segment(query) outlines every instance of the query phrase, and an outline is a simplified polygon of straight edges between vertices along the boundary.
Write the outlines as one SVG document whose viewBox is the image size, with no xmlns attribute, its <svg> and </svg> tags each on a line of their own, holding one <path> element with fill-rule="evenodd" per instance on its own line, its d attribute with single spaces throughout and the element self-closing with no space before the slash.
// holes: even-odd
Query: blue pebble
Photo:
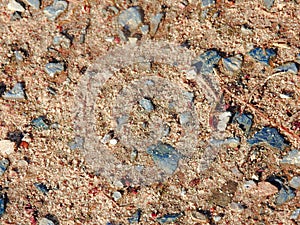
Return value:
<svg viewBox="0 0 300 225">
<path fill-rule="evenodd" d="M 49 127 L 45 121 L 45 117 L 43 116 L 41 116 L 37 118 L 32 120 L 32 125 L 36 127 L 36 128 L 43 129 L 48 129 Z"/>
<path fill-rule="evenodd" d="M 128 218 L 128 222 L 131 224 L 135 223 L 139 223 L 140 221 L 142 211 L 143 210 L 139 209 L 131 216 L 133 217 Z"/>
<path fill-rule="evenodd" d="M 148 112 L 150 112 L 154 110 L 154 106 L 151 100 L 144 98 L 140 100 L 139 99 L 139 104 Z"/>
<path fill-rule="evenodd" d="M 50 191 L 49 190 L 46 185 L 45 185 L 42 183 L 34 183 L 34 185 L 38 190 L 44 194 L 46 194 Z"/>
<path fill-rule="evenodd" d="M 5 212 L 6 208 L 6 204 L 7 200 L 5 196 L 6 195 L 1 195 L 0 198 L 0 218 Z"/>
<path fill-rule="evenodd" d="M 264 4 L 267 9 L 270 10 L 272 7 L 274 3 L 274 0 L 264 0 Z"/>
<path fill-rule="evenodd" d="M 195 65 L 197 72 L 198 73 L 204 75 L 208 75 L 213 73 L 213 69 L 218 63 L 221 58 L 221 57 L 217 51 L 213 50 L 210 50 L 202 54 L 197 58 L 195 60 L 193 64 L 194 67 Z"/>
<path fill-rule="evenodd" d="M 231 72 L 235 72 L 240 70 L 242 66 L 243 60 L 242 56 L 241 55 L 237 55 L 237 56 L 230 57 L 228 58 L 224 58 L 222 59 L 223 63 L 224 66 L 227 71 Z"/>
<path fill-rule="evenodd" d="M 292 188 L 296 189 L 300 188 L 300 176 L 296 176 L 294 177 L 290 180 L 289 184 Z"/>
<path fill-rule="evenodd" d="M 7 159 L 3 159 L 1 160 L 0 161 L 0 176 L 2 176 L 7 169 L 7 168 L 9 165 L 9 160 Z"/>
<path fill-rule="evenodd" d="M 271 58 L 276 56 L 276 52 L 272 49 L 265 49 L 265 50 L 259 47 L 254 49 L 249 52 L 249 55 L 257 61 L 263 64 L 268 65 Z"/>
<path fill-rule="evenodd" d="M 167 223 L 175 222 L 177 219 L 183 216 L 183 213 L 175 213 L 173 214 L 167 214 L 159 218 L 157 218 L 157 220 L 160 224 Z"/>
<path fill-rule="evenodd" d="M 152 158 L 156 165 L 161 169 L 168 174 L 173 174 L 176 169 L 177 169 L 178 165 L 178 163 L 181 157 L 179 153 L 177 152 L 175 148 L 168 144 L 159 143 L 156 145 L 152 145 L 147 148 L 147 153 L 152 156 Z"/>
<path fill-rule="evenodd" d="M 244 114 L 236 113 L 233 119 L 233 121 L 238 123 L 239 124 L 241 129 L 248 135 L 250 130 L 253 123 L 253 115 L 248 113 L 242 113 Z"/>
<path fill-rule="evenodd" d="M 279 66 L 274 69 L 275 72 L 288 72 L 294 74 L 298 74 L 298 69 L 296 63 L 292 62 L 288 63 L 287 63 L 283 65 Z"/>
<path fill-rule="evenodd" d="M 290 188 L 290 187 L 285 186 L 283 187 L 282 187 L 278 193 L 276 198 L 275 200 L 275 204 L 277 205 L 281 205 L 292 199 L 296 196 L 295 191 Z"/>
<path fill-rule="evenodd" d="M 202 7 L 206 7 L 211 6 L 215 4 L 215 0 L 202 0 Z"/>
<path fill-rule="evenodd" d="M 251 146 L 254 145 L 262 143 L 265 143 L 271 146 L 280 150 L 282 150 L 288 145 L 285 143 L 285 139 L 281 136 L 277 130 L 278 129 L 267 127 L 265 127 L 255 134 L 253 138 L 247 140 L 247 141 Z"/>
</svg>

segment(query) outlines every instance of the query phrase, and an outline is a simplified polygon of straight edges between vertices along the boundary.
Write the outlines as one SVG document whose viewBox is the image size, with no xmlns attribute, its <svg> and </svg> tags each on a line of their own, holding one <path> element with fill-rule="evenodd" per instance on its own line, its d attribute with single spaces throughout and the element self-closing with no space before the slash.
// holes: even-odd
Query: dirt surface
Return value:
<svg viewBox="0 0 300 225">
<path fill-rule="evenodd" d="M 278 66 L 294 61 L 299 69 L 300 37 L 300 2 L 296 0 L 275 0 L 273 6 L 267 9 L 263 0 L 218 0 L 210 6 L 204 7 L 201 1 L 120 1 L 69 0 L 66 10 L 54 20 L 50 20 L 42 11 L 54 1 L 43 0 L 38 10 L 24 1 L 23 12 L 15 13 L 7 7 L 10 1 L 2 0 L 0 4 L 0 114 L 0 159 L 9 159 L 9 166 L 0 178 L 0 188 L 5 210 L 0 219 L 0 224 L 44 224 L 46 217 L 55 224 L 134 224 L 134 217 L 138 224 L 162 224 L 164 215 L 173 224 L 299 224 L 300 216 L 292 216 L 300 207 L 299 189 L 290 187 L 292 178 L 300 175 L 299 162 L 284 164 L 280 161 L 294 149 L 300 149 L 300 124 L 299 103 L 300 91 L 299 72 L 274 72 Z M 158 140 L 182 150 L 183 158 L 173 174 L 161 175 L 155 166 L 161 161 L 145 151 L 147 147 L 156 144 Z M 76 127 L 78 123 L 78 109 L 88 112 L 90 105 L 82 108 L 78 93 L 92 93 L 95 100 L 91 104 L 95 113 L 92 137 L 85 133 L 85 144 L 74 146 L 74 140 L 80 136 Z M 209 82 L 196 73 L 197 79 L 183 66 L 190 67 L 191 59 L 211 49 L 217 50 L 222 58 L 215 66 Z M 123 33 L 129 40 L 123 40 L 118 16 L 131 6 L 140 6 L 144 15 L 143 24 L 150 25 L 150 32 L 143 34 L 139 29 L 129 34 Z M 115 179 L 121 170 L 106 162 L 116 160 L 132 168 L 139 165 L 154 168 L 142 174 L 149 182 L 138 184 L 125 179 L 116 184 Z M 264 127 L 275 128 L 284 139 L 284 148 L 278 149 L 264 143 L 250 145 L 247 141 Z M 139 56 L 154 57 L 151 63 L 130 63 L 111 66 L 110 62 L 128 62 L 130 52 L 147 43 L 162 43 L 156 52 L 143 50 Z M 274 50 L 276 54 L 266 65 L 253 59 L 248 52 L 257 47 Z M 18 81 L 23 84 L 25 95 L 24 99 L 18 100 L 7 99 L 1 90 L 10 91 Z M 230 72 L 226 69 L 222 60 L 241 53 L 243 64 L 238 71 Z M 224 132 L 217 129 L 212 119 L 215 113 L 219 114 L 225 111 L 232 113 Z M 89 77 L 103 78 L 107 75 L 102 70 L 105 65 L 110 69 L 107 73 L 110 77 L 100 85 L 97 93 L 82 81 Z M 251 129 L 247 132 L 233 119 L 236 113 L 247 113 L 253 116 Z M 133 97 L 138 96 L 140 92 L 147 93 L 155 107 L 153 112 L 146 112 Z M 169 62 L 175 56 L 164 55 L 163 49 L 169 42 L 171 46 L 183 46 L 178 55 L 178 64 Z M 44 70 L 48 62 L 63 62 L 63 70 L 52 77 Z M 199 165 L 211 147 L 217 153 L 211 162 L 207 157 L 209 169 L 201 170 Z M 190 109 L 192 113 L 192 128 L 184 125 L 180 116 Z M 166 82 L 148 91 L 139 81 L 147 82 L 149 77 L 159 84 Z M 120 128 L 117 121 L 123 113 L 130 115 L 130 122 Z M 33 120 L 42 115 L 47 129 L 35 128 Z M 158 13 L 164 14 L 156 32 L 151 18 Z M 284 189 L 293 192 L 281 205 L 277 202 Z M 223 142 L 237 136 L 241 141 L 222 144 L 211 144 L 210 139 Z M 183 103 L 187 92 L 194 94 L 190 103 Z M 169 125 L 170 131 L 165 137 L 161 126 L 165 124 Z M 101 142 L 104 136 L 113 131 L 106 144 Z M 38 183 L 46 186 L 45 193 L 37 188 Z M 63 40 L 58 44 L 52 43 L 57 35 Z M 173 100 L 176 104 L 174 110 L 169 107 Z M 215 107 L 218 103 L 222 103 L 223 98 L 222 110 Z M 90 118 L 86 118 L 86 127 L 90 126 Z M 131 51 L 127 44 L 132 41 L 133 46 Z M 154 90 L 161 95 L 151 96 Z M 98 142 L 105 147 L 96 148 Z"/>
</svg>

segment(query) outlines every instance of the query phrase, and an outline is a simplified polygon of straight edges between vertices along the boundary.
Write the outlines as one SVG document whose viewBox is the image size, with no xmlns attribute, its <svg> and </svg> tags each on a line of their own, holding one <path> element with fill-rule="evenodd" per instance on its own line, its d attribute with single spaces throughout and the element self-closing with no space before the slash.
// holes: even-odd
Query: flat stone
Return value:
<svg viewBox="0 0 300 225">
<path fill-rule="evenodd" d="M 24 83 L 16 83 L 13 88 L 9 91 L 5 92 L 2 97 L 7 100 L 24 100 L 26 98 L 25 95 L 24 87 Z"/>
<path fill-rule="evenodd" d="M 184 112 L 179 115 L 179 120 L 180 124 L 184 126 L 188 125 L 194 120 L 191 112 Z"/>
<path fill-rule="evenodd" d="M 300 188 L 300 176 L 296 176 L 292 178 L 289 182 L 289 186 L 295 189 L 296 189 Z"/>
<path fill-rule="evenodd" d="M 243 60 L 243 59 L 242 55 L 238 54 L 240 55 L 232 56 L 234 57 L 224 58 L 222 60 L 223 64 L 226 70 L 230 72 L 235 72 L 240 71 L 242 66 Z"/>
<path fill-rule="evenodd" d="M 247 134 L 245 135 L 248 135 L 253 123 L 253 115 L 249 113 L 245 113 L 239 114 L 241 113 L 236 113 L 233 118 L 233 122 L 237 122 L 238 123 L 240 128 Z"/>
<path fill-rule="evenodd" d="M 41 192 L 46 195 L 49 191 L 49 190 L 45 184 L 41 183 L 34 183 L 34 186 Z"/>
<path fill-rule="evenodd" d="M 264 143 L 274 148 L 276 148 L 280 150 L 282 150 L 288 145 L 285 143 L 285 139 L 281 136 L 277 130 L 277 129 L 269 127 L 263 127 L 259 132 L 255 133 L 254 137 L 250 139 L 247 140 L 247 141 L 251 146 L 259 144 Z"/>
<path fill-rule="evenodd" d="M 289 201 L 295 197 L 296 196 L 295 192 L 290 188 L 285 186 L 283 187 L 282 187 L 278 193 L 276 198 L 275 200 L 275 204 L 277 205 L 281 205 Z"/>
<path fill-rule="evenodd" d="M 122 27 L 122 28 L 131 32 L 135 31 L 138 27 L 142 25 L 143 21 L 143 10 L 138 6 L 133 6 L 135 7 L 131 7 L 121 12 L 118 18 L 118 22 Z"/>
<path fill-rule="evenodd" d="M 71 45 L 71 40 L 69 39 L 64 35 L 57 35 L 59 36 L 55 36 L 53 39 L 53 44 L 55 45 L 59 45 L 64 48 L 69 48 Z"/>
<path fill-rule="evenodd" d="M 257 190 L 255 191 L 255 195 L 257 195 L 259 197 L 264 197 L 273 195 L 277 193 L 278 191 L 277 187 L 268 182 L 261 181 L 263 182 L 259 182 L 257 186 Z"/>
<path fill-rule="evenodd" d="M 150 112 L 154 110 L 154 106 L 151 100 L 144 98 L 140 100 L 139 101 L 140 106 L 148 112 Z"/>
<path fill-rule="evenodd" d="M 18 62 L 22 62 L 24 58 L 23 53 L 20 51 L 14 51 L 14 53 L 15 57 Z"/>
<path fill-rule="evenodd" d="M 263 49 L 259 47 L 257 47 L 249 52 L 249 55 L 257 61 L 263 64 L 268 65 L 269 65 L 270 59 L 276 56 L 276 52 L 272 49 Z"/>
<path fill-rule="evenodd" d="M 10 0 L 7 6 L 8 9 L 12 11 L 23 12 L 25 11 L 25 9 L 22 4 L 21 4 L 18 2 L 14 0 Z"/>
<path fill-rule="evenodd" d="M 300 212 L 300 208 L 299 208 L 295 210 L 294 210 L 291 215 L 290 218 L 290 219 L 297 220 L 299 218 Z"/>
<path fill-rule="evenodd" d="M 283 158 L 280 163 L 283 164 L 287 164 L 294 165 L 298 167 L 300 167 L 300 151 L 298 150 L 291 150 L 288 154 L 288 155 Z"/>
<path fill-rule="evenodd" d="M 177 168 L 179 160 L 181 159 L 180 155 L 175 148 L 170 145 L 161 143 L 156 144 L 158 145 L 153 145 L 148 147 L 147 149 L 147 153 L 152 156 L 152 158 L 156 165 L 161 169 L 168 174 L 173 174 Z"/>
<path fill-rule="evenodd" d="M 128 217 L 128 221 L 130 224 L 139 223 L 140 221 L 142 211 L 143 210 L 139 209 L 129 218 Z"/>
<path fill-rule="evenodd" d="M 45 120 L 45 117 L 43 116 L 41 116 L 37 118 L 32 120 L 32 122 L 31 122 L 33 126 L 37 127 L 35 128 L 44 129 L 48 129 L 49 127 Z"/>
<path fill-rule="evenodd" d="M 40 0 L 25 0 L 27 3 L 28 4 L 34 8 L 37 9 L 41 8 L 40 7 Z"/>
<path fill-rule="evenodd" d="M 207 51 L 198 56 L 193 62 L 192 66 L 195 66 L 196 68 L 197 73 L 199 74 L 199 73 L 203 75 L 208 75 L 213 73 L 213 69 L 218 63 L 221 58 L 221 57 L 217 51 L 213 50 L 208 50 L 210 51 Z"/>
<path fill-rule="evenodd" d="M 7 159 L 4 159 L 0 160 L 0 176 L 2 176 L 7 169 L 9 165 L 9 160 Z"/>
<path fill-rule="evenodd" d="M 49 63 L 45 65 L 45 70 L 48 74 L 50 77 L 54 77 L 55 75 L 60 73 L 64 71 L 64 64 L 63 62 L 60 62 L 56 63 Z"/>
<path fill-rule="evenodd" d="M 14 153 L 15 143 L 9 140 L 1 140 L 0 143 L 0 153 L 5 156 L 5 155 L 9 155 L 13 153 L 13 151 Z"/>
<path fill-rule="evenodd" d="M 69 4 L 65 1 L 61 0 L 54 0 L 53 4 L 47 7 L 43 10 L 44 13 L 48 19 L 53 21 L 59 16 L 67 9 L 68 5 Z"/>
<path fill-rule="evenodd" d="M 296 63 L 292 62 L 289 62 L 275 68 L 274 71 L 275 72 L 286 72 L 294 74 L 298 74 L 298 69 Z"/>
<path fill-rule="evenodd" d="M 264 4 L 267 9 L 270 10 L 272 7 L 274 3 L 274 0 L 264 0 Z"/>
<path fill-rule="evenodd" d="M 150 35 L 153 36 L 154 36 L 157 31 L 158 28 L 164 15 L 163 13 L 159 13 L 157 14 L 150 19 Z"/>
<path fill-rule="evenodd" d="M 161 217 L 157 218 L 157 222 L 161 223 L 159 224 L 170 223 L 175 222 L 176 220 L 183 216 L 183 213 L 175 213 L 171 214 L 167 214 Z"/>
<path fill-rule="evenodd" d="M 39 221 L 39 225 L 55 225 L 53 221 L 46 218 L 43 218 Z"/>
<path fill-rule="evenodd" d="M 7 200 L 5 196 L 6 195 L 1 194 L 0 199 L 0 217 L 5 213 L 6 209 L 6 204 Z"/>
<path fill-rule="evenodd" d="M 122 198 L 122 194 L 118 191 L 116 191 L 114 192 L 112 197 L 114 198 L 114 201 L 117 201 Z"/>
<path fill-rule="evenodd" d="M 142 25 L 140 28 L 141 33 L 144 35 L 146 35 L 148 33 L 150 28 L 149 25 Z"/>
<path fill-rule="evenodd" d="M 211 6 L 215 4 L 215 0 L 202 0 L 201 3 L 202 7 L 207 7 Z"/>
</svg>

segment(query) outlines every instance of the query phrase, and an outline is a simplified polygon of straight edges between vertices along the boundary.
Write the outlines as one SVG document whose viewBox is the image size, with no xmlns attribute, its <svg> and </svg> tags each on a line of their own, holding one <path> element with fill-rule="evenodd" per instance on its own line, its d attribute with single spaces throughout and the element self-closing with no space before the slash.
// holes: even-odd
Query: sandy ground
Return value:
<svg viewBox="0 0 300 225">
<path fill-rule="evenodd" d="M 299 191 L 295 190 L 295 197 L 280 206 L 274 203 L 278 190 L 267 181 L 273 176 L 280 177 L 287 185 L 291 178 L 300 174 L 299 166 L 284 166 L 278 162 L 292 149 L 299 149 L 299 103 L 300 89 L 299 74 L 285 73 L 274 75 L 274 68 L 287 62 L 295 62 L 300 46 L 300 1 L 277 0 L 269 11 L 260 0 L 230 1 L 220 0 L 208 8 L 203 8 L 200 1 L 118 1 L 70 0 L 66 11 L 53 21 L 49 20 L 42 11 L 53 1 L 43 0 L 39 10 L 26 4 L 21 19 L 12 20 L 12 12 L 7 7 L 9 1 L 1 0 L 0 5 L 0 82 L 4 82 L 8 91 L 18 82 L 25 82 L 26 100 L 7 100 L 0 97 L 0 140 L 7 140 L 10 132 L 20 131 L 24 136 L 21 143 L 16 144 L 13 151 L 8 154 L 1 152 L 1 157 L 9 160 L 9 166 L 1 178 L 0 190 L 7 198 L 6 210 L 0 219 L 0 224 L 38 224 L 44 218 L 50 218 L 56 224 L 129 224 L 128 219 L 140 208 L 142 213 L 139 224 L 159 224 L 156 219 L 168 214 L 182 213 L 174 224 L 298 224 L 300 219 L 290 217 L 299 206 Z M 120 66 L 99 92 L 96 103 L 97 119 L 97 135 L 101 138 L 112 129 L 115 116 L 111 111 L 118 102 L 125 100 L 118 96 L 123 87 L 129 87 L 138 77 L 157 76 L 168 79 L 172 85 L 193 93 L 199 131 L 195 140 L 198 151 L 176 172 L 162 182 L 152 182 L 148 185 L 132 186 L 128 183 L 121 187 L 111 184 L 109 176 L 104 175 L 86 160 L 86 156 L 99 153 L 80 149 L 71 149 L 70 144 L 76 137 L 74 107 L 78 105 L 76 94 L 82 86 L 81 79 L 93 68 L 97 68 L 103 58 L 115 48 L 121 48 L 125 44 L 119 34 L 120 28 L 117 19 L 121 11 L 138 4 L 145 12 L 144 24 L 149 24 L 152 16 L 160 12 L 166 13 L 155 34 L 138 35 L 141 43 L 148 41 L 157 42 L 161 41 L 178 44 L 187 43 L 192 56 L 196 56 L 210 49 L 216 49 L 225 57 L 241 54 L 245 57 L 242 70 L 232 74 L 225 70 L 220 61 L 215 72 L 215 78 L 224 97 L 227 110 L 249 112 L 254 116 L 252 128 L 248 136 L 234 123 L 229 123 L 223 137 L 241 137 L 239 146 L 223 146 L 219 148 L 217 157 L 208 170 L 199 173 L 198 165 L 208 140 L 213 134 L 213 129 L 209 123 L 212 105 L 205 97 L 205 90 L 175 67 L 154 62 L 149 72 L 132 65 Z M 142 124 L 133 123 L 129 140 L 125 131 L 117 132 L 118 145 L 108 144 L 106 149 L 118 159 L 130 164 L 130 149 L 120 143 L 131 143 L 131 137 L 142 145 L 148 136 Z M 264 145 L 249 146 L 246 141 L 264 126 L 275 127 L 289 144 L 283 151 Z M 163 105 L 150 117 L 139 114 L 139 107 L 132 108 L 131 115 L 138 121 L 154 121 L 161 116 L 168 121 L 173 132 L 163 141 L 174 144 L 182 133 L 177 117 L 166 114 L 162 100 L 158 99 L 154 104 Z M 274 48 L 277 54 L 267 67 L 253 60 L 247 53 L 255 47 Z M 52 77 L 44 71 L 45 65 L 53 61 L 65 62 L 64 71 Z M 46 116 L 50 129 L 37 129 L 32 126 L 32 120 L 40 116 Z M 45 195 L 35 187 L 34 183 L 44 183 L 50 190 Z M 245 181 L 253 180 L 261 186 L 245 190 Z M 58 35 L 70 40 L 54 46 L 53 38 Z M 137 163 L 154 164 L 149 155 L 142 153 L 143 158 Z M 23 61 L 16 60 L 15 51 L 23 53 Z M 117 190 L 122 196 L 117 202 L 113 195 Z M 49 88 L 55 89 L 56 94 L 49 93 Z"/>
</svg>

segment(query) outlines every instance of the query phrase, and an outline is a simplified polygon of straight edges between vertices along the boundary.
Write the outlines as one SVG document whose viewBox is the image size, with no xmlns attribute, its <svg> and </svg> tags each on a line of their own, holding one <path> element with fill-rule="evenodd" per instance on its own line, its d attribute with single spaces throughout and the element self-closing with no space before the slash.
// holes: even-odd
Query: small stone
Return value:
<svg viewBox="0 0 300 225">
<path fill-rule="evenodd" d="M 253 123 L 253 115 L 249 113 L 245 113 L 241 114 L 240 113 L 236 113 L 233 118 L 233 122 L 237 122 L 238 123 L 240 128 L 247 134 L 245 135 L 248 135 Z"/>
<path fill-rule="evenodd" d="M 175 222 L 176 220 L 183 216 L 183 213 L 175 213 L 171 214 L 167 214 L 161 217 L 157 218 L 157 222 L 161 223 L 159 224 L 170 223 Z"/>
<path fill-rule="evenodd" d="M 185 112 L 181 113 L 179 117 L 179 121 L 181 125 L 186 126 L 190 124 L 193 120 L 193 117 L 191 112 Z"/>
<path fill-rule="evenodd" d="M 113 194 L 113 197 L 114 201 L 119 201 L 117 200 L 121 199 L 122 195 L 119 191 L 115 191 Z"/>
<path fill-rule="evenodd" d="M 296 176 L 292 178 L 289 182 L 289 186 L 295 189 L 296 189 L 300 188 L 300 176 Z"/>
<path fill-rule="evenodd" d="M 53 221 L 46 218 L 43 218 L 39 221 L 39 225 L 55 225 Z"/>
<path fill-rule="evenodd" d="M 64 48 L 70 48 L 71 44 L 71 40 L 64 35 L 57 35 L 59 36 L 55 36 L 53 39 L 53 44 L 55 45 L 59 45 Z"/>
<path fill-rule="evenodd" d="M 103 39 L 106 41 L 112 43 L 113 42 L 115 38 L 112 36 L 108 36 Z"/>
<path fill-rule="evenodd" d="M 243 186 L 245 190 L 250 190 L 256 188 L 257 185 L 256 185 L 255 181 L 251 180 L 247 181 L 245 181 Z"/>
<path fill-rule="evenodd" d="M 202 0 L 201 3 L 202 3 L 202 7 L 207 7 L 211 6 L 215 4 L 215 0 Z"/>
<path fill-rule="evenodd" d="M 137 158 L 138 154 L 138 151 L 135 149 L 133 149 L 130 155 L 130 158 L 133 163 Z"/>
<path fill-rule="evenodd" d="M 286 72 L 294 74 L 298 74 L 298 69 L 296 63 L 292 62 L 288 63 L 287 63 L 283 65 L 279 66 L 274 69 L 275 72 Z"/>
<path fill-rule="evenodd" d="M 143 210 L 139 209 L 129 218 L 128 217 L 128 221 L 130 224 L 139 223 L 140 221 L 142 211 Z"/>
<path fill-rule="evenodd" d="M 101 143 L 106 144 L 112 139 L 114 134 L 112 133 L 114 132 L 110 132 L 106 134 L 105 134 L 101 140 Z"/>
<path fill-rule="evenodd" d="M 281 205 L 292 199 L 296 196 L 295 192 L 290 188 L 286 186 L 283 186 L 278 193 L 276 198 L 275 200 L 275 204 L 277 205 Z"/>
<path fill-rule="evenodd" d="M 300 53 L 298 53 L 296 57 L 296 61 L 299 65 L 300 63 Z"/>
<path fill-rule="evenodd" d="M 49 63 L 45 65 L 45 70 L 51 78 L 52 77 L 53 77 L 57 74 L 63 72 L 65 68 L 64 69 L 64 64 L 63 62 L 59 62 L 57 63 Z"/>
<path fill-rule="evenodd" d="M 4 159 L 0 160 L 0 176 L 2 176 L 7 169 L 9 165 L 9 160 L 7 159 Z"/>
<path fill-rule="evenodd" d="M 53 4 L 47 7 L 43 10 L 44 13 L 48 19 L 53 21 L 67 9 L 68 3 L 66 1 L 60 0 L 54 0 Z"/>
<path fill-rule="evenodd" d="M 288 155 L 283 158 L 280 163 L 283 164 L 287 164 L 294 165 L 298 167 L 300 167 L 300 151 L 298 150 L 291 150 L 288 154 Z"/>
<path fill-rule="evenodd" d="M 195 96 L 193 92 L 185 91 L 184 90 L 183 94 L 187 100 L 191 103 L 194 101 Z"/>
<path fill-rule="evenodd" d="M 243 59 L 242 55 L 238 54 L 240 55 L 232 56 L 234 57 L 224 58 L 222 59 L 223 63 L 224 66 L 227 71 L 231 72 L 235 72 L 240 71 L 241 67 L 242 67 Z"/>
<path fill-rule="evenodd" d="M 18 62 L 22 62 L 24 58 L 23 53 L 20 51 L 14 51 L 14 53 L 15 57 Z"/>
<path fill-rule="evenodd" d="M 162 136 L 164 137 L 168 136 L 171 130 L 170 126 L 167 124 L 163 124 L 161 128 L 162 130 Z"/>
<path fill-rule="evenodd" d="M 20 82 L 22 83 L 18 82 L 20 83 L 16 83 L 13 88 L 9 91 L 5 92 L 2 97 L 7 100 L 23 100 L 27 97 L 25 97 L 24 87 L 24 83 Z"/>
<path fill-rule="evenodd" d="M 196 67 L 197 74 L 208 75 L 213 73 L 213 69 L 218 63 L 221 58 L 221 57 L 217 51 L 213 50 L 209 50 L 198 56 L 194 61 L 192 65 Z"/>
<path fill-rule="evenodd" d="M 141 33 L 144 35 L 148 34 L 150 27 L 149 29 L 149 25 L 142 25 L 140 28 Z"/>
<path fill-rule="evenodd" d="M 234 138 L 228 138 L 224 140 L 220 140 L 212 139 L 210 142 L 212 145 L 220 147 L 223 145 L 230 146 L 228 147 L 234 148 L 238 147 L 240 144 L 240 138 L 236 137 L 232 137 Z"/>
<path fill-rule="evenodd" d="M 111 139 L 109 142 L 109 144 L 114 146 L 115 145 L 119 142 L 118 141 L 117 139 Z"/>
<path fill-rule="evenodd" d="M 28 4 L 34 8 L 37 9 L 41 8 L 40 7 L 40 0 L 25 0 L 27 3 Z"/>
<path fill-rule="evenodd" d="M 122 27 L 123 29 L 128 31 L 130 32 L 134 32 L 143 22 L 143 13 L 142 9 L 138 6 L 133 6 L 135 7 L 131 7 L 121 12 L 121 13 L 118 18 L 118 22 Z"/>
<path fill-rule="evenodd" d="M 230 205 L 230 207 L 233 211 L 238 212 L 242 212 L 245 208 L 245 206 L 240 203 L 234 202 L 233 201 Z"/>
<path fill-rule="evenodd" d="M 277 187 L 276 187 L 273 185 L 271 183 L 262 181 L 263 182 L 259 182 L 257 186 L 257 190 L 253 193 L 259 197 L 264 197 L 276 194 L 278 191 Z"/>
<path fill-rule="evenodd" d="M 300 214 L 300 208 L 299 208 L 295 210 L 294 210 L 291 215 L 290 218 L 290 219 L 297 220 Z"/>
<path fill-rule="evenodd" d="M 83 149 L 84 141 L 84 139 L 82 137 L 76 136 L 73 141 L 69 142 L 68 145 L 69 146 L 71 150 L 79 149 Z"/>
<path fill-rule="evenodd" d="M 150 35 L 153 36 L 154 36 L 157 31 L 158 28 L 164 15 L 163 13 L 159 13 L 157 14 L 150 19 Z"/>
<path fill-rule="evenodd" d="M 259 132 L 255 133 L 255 134 L 253 138 L 247 140 L 248 143 L 252 146 L 257 144 L 264 143 L 274 148 L 276 148 L 280 150 L 282 150 L 288 145 L 285 143 L 285 139 L 281 136 L 277 130 L 278 129 L 267 127 L 263 127 Z"/>
<path fill-rule="evenodd" d="M 272 49 L 263 49 L 258 47 L 254 49 L 249 52 L 249 55 L 257 61 L 263 64 L 268 65 L 269 65 L 269 63 L 270 59 L 276 56 L 276 52 Z"/>
<path fill-rule="evenodd" d="M 8 9 L 12 11 L 24 12 L 25 10 L 24 6 L 19 2 L 18 2 L 15 0 L 10 0 L 10 1 L 7 6 Z"/>
<path fill-rule="evenodd" d="M 147 153 L 152 156 L 152 158 L 156 165 L 161 169 L 168 174 L 173 174 L 177 168 L 180 158 L 181 158 L 179 153 L 171 145 L 160 143 L 156 144 L 158 145 L 153 145 L 148 147 L 147 149 Z"/>
<path fill-rule="evenodd" d="M 231 112 L 225 112 L 221 113 L 218 117 L 219 117 L 218 119 L 217 130 L 220 131 L 225 131 L 228 123 L 230 119 L 231 115 Z"/>
<path fill-rule="evenodd" d="M 154 106 L 151 100 L 144 98 L 140 100 L 139 101 L 140 106 L 141 106 L 148 112 L 150 112 L 154 110 Z"/>
<path fill-rule="evenodd" d="M 16 145 L 18 148 L 21 143 L 24 136 L 22 132 L 18 130 L 15 131 L 11 132 L 10 131 L 7 135 L 7 139 L 13 142 L 15 142 Z"/>
<path fill-rule="evenodd" d="M 32 120 L 32 122 L 31 122 L 33 126 L 37 127 L 35 128 L 44 129 L 48 129 L 49 127 L 47 123 L 46 124 L 46 120 L 44 116 L 41 116 L 37 118 Z"/>
<path fill-rule="evenodd" d="M 34 186 L 41 192 L 46 195 L 49 191 L 49 190 L 45 184 L 41 183 L 34 183 Z"/>
<path fill-rule="evenodd" d="M 5 156 L 8 155 L 12 154 L 14 152 L 15 144 L 15 143 L 9 140 L 1 140 L 0 143 L 0 153 Z"/>
<path fill-rule="evenodd" d="M 0 216 L 1 218 L 4 213 L 5 213 L 6 209 L 6 204 L 8 200 L 6 196 L 3 194 L 1 194 L 0 199 Z"/>
<path fill-rule="evenodd" d="M 264 4 L 267 9 L 270 10 L 272 7 L 274 3 L 274 0 L 264 0 Z"/>
</svg>

